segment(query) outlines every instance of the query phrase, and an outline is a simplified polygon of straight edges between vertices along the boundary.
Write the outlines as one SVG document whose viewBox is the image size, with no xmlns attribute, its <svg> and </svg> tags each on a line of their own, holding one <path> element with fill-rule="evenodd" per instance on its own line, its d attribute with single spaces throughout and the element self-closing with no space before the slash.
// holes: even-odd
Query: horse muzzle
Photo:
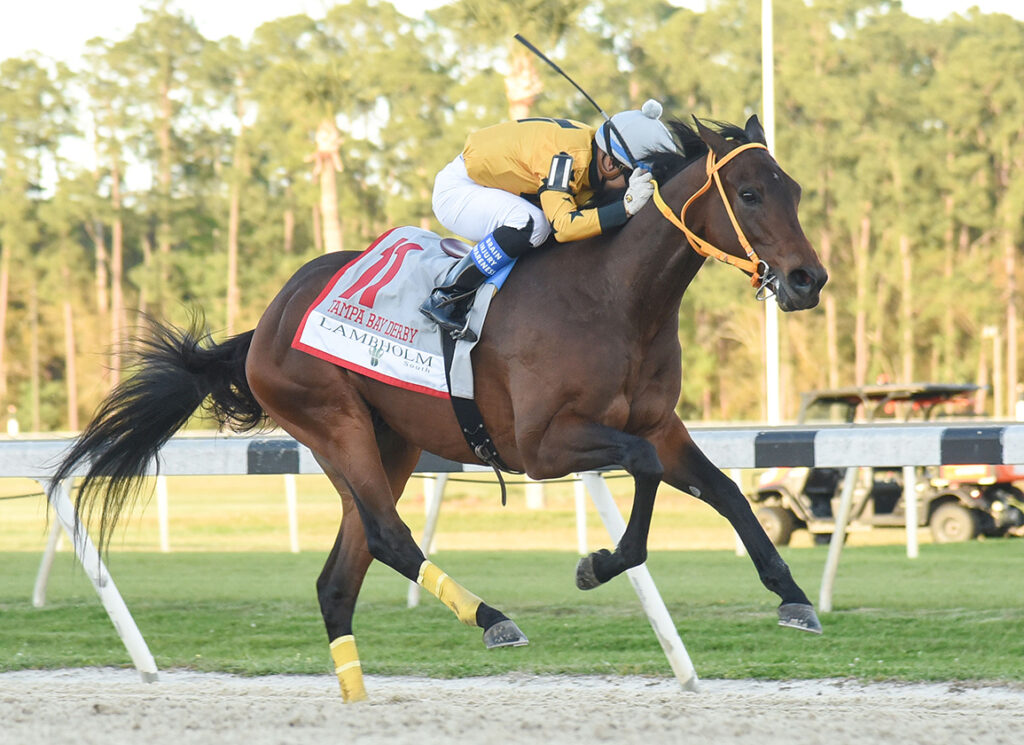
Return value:
<svg viewBox="0 0 1024 745">
<path fill-rule="evenodd" d="M 781 275 L 777 275 L 775 280 L 774 289 L 779 308 L 786 312 L 811 309 L 818 304 L 821 290 L 829 278 L 827 272 L 821 265 L 800 267 Z"/>
</svg>

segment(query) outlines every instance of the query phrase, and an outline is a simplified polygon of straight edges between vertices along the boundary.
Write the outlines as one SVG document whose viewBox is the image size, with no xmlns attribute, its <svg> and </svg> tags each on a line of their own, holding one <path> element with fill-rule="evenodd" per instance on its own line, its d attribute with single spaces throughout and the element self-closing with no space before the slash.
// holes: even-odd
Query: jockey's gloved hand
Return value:
<svg viewBox="0 0 1024 745">
<path fill-rule="evenodd" d="M 649 200 L 655 191 L 651 172 L 642 168 L 636 168 L 631 175 L 624 198 L 624 204 L 627 215 L 631 217 L 637 213 Z"/>
</svg>

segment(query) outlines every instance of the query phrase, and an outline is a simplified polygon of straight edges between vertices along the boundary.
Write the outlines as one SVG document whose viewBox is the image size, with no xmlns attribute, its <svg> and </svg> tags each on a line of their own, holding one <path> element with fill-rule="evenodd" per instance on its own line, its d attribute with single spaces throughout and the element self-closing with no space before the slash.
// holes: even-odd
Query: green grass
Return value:
<svg viewBox="0 0 1024 745">
<path fill-rule="evenodd" d="M 649 567 L 700 675 L 706 678 L 796 678 L 851 677 L 873 680 L 978 680 L 1024 682 L 1024 545 L 1018 540 L 991 540 L 966 545 L 922 545 L 920 559 L 909 561 L 900 545 L 852 547 L 844 552 L 834 595 L 835 612 L 822 615 L 825 636 L 817 637 L 776 627 L 776 598 L 761 587 L 749 560 L 727 551 L 659 551 L 651 554 Z M 531 640 L 529 647 L 486 651 L 478 630 L 465 627 L 428 594 L 414 611 L 405 608 L 406 581 L 380 565 L 372 566 L 356 612 L 356 634 L 365 671 L 371 674 L 412 674 L 444 677 L 499 674 L 503 672 L 671 675 L 668 665 L 625 576 L 587 594 L 574 589 L 575 555 L 569 552 L 449 551 L 436 555 L 437 563 L 459 581 L 516 620 Z M 128 553 L 114 554 L 110 569 L 160 667 L 244 673 L 330 673 L 330 662 L 313 587 L 324 557 L 318 553 Z M 32 608 L 30 598 L 39 552 L 0 552 L 0 670 L 128 664 L 127 655 L 87 580 L 65 551 L 57 556 L 45 609 Z M 807 594 L 816 600 L 826 550 L 790 547 L 783 554 Z"/>
</svg>

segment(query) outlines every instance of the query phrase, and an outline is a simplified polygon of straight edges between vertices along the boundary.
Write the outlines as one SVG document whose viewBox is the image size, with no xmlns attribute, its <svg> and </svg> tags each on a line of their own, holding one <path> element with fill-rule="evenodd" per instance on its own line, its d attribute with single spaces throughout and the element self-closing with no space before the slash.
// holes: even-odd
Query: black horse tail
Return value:
<svg viewBox="0 0 1024 745">
<path fill-rule="evenodd" d="M 202 319 L 196 316 L 185 330 L 150 319 L 151 335 L 136 340 L 126 379 L 111 391 L 90 422 L 65 455 L 54 473 L 51 488 L 75 474 L 81 464 L 89 462 L 75 501 L 80 523 L 87 523 L 95 507 L 100 509 L 99 546 L 108 546 L 112 529 L 125 509 L 138 497 L 141 476 L 145 476 L 153 464 L 158 472 L 157 452 L 189 419 L 202 404 L 219 424 L 240 432 L 254 429 L 266 423 L 266 415 L 252 394 L 245 376 L 245 362 L 254 331 L 249 331 L 216 344 L 207 331 L 201 329 Z"/>
</svg>

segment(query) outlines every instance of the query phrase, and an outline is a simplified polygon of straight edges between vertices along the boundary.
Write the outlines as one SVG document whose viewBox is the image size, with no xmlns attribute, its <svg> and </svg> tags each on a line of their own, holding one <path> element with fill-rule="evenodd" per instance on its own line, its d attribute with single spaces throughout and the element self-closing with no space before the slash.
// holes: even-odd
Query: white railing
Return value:
<svg viewBox="0 0 1024 745">
<path fill-rule="evenodd" d="M 693 440 L 721 469 L 766 468 L 776 466 L 843 467 L 902 467 L 911 486 L 916 466 L 959 464 L 1024 464 L 1024 425 L 975 422 L 958 426 L 935 425 L 883 425 L 812 428 L 739 428 L 691 429 Z M 69 483 L 53 484 L 50 475 L 70 441 L 58 439 L 22 439 L 0 440 L 0 477 L 22 477 L 37 480 L 50 497 L 57 519 L 41 564 L 33 600 L 42 604 L 58 531 L 62 528 L 74 542 L 76 554 L 98 593 L 144 681 L 156 680 L 157 670 L 153 657 L 86 531 L 78 529 Z M 191 475 L 311 474 L 322 472 L 308 448 L 287 437 L 181 437 L 171 439 L 160 453 L 160 473 L 164 476 Z M 697 675 L 645 565 L 629 571 L 629 576 L 680 683 L 687 689 L 696 688 Z M 837 523 L 826 564 L 819 607 L 824 611 L 831 610 L 831 594 L 846 527 L 845 519 L 853 493 L 851 471 L 843 488 Z M 600 473 L 582 474 L 581 479 L 614 541 L 622 534 L 622 518 Z M 425 453 L 416 469 L 420 473 L 443 474 L 466 471 L 488 471 L 487 467 L 462 465 Z M 428 506 L 427 524 L 422 545 L 425 552 L 429 549 L 440 506 L 444 480 L 439 478 Z M 916 518 L 907 514 L 908 555 L 916 556 Z M 295 546 L 294 489 L 290 490 L 290 535 Z M 583 513 L 582 489 L 577 489 L 577 514 Z M 158 488 L 158 500 L 166 516 L 166 490 L 161 498 Z M 916 500 L 906 500 L 909 514 L 916 505 Z M 414 604 L 414 593 L 410 590 L 410 605 Z M 166 527 L 161 530 L 166 544 Z"/>
</svg>

